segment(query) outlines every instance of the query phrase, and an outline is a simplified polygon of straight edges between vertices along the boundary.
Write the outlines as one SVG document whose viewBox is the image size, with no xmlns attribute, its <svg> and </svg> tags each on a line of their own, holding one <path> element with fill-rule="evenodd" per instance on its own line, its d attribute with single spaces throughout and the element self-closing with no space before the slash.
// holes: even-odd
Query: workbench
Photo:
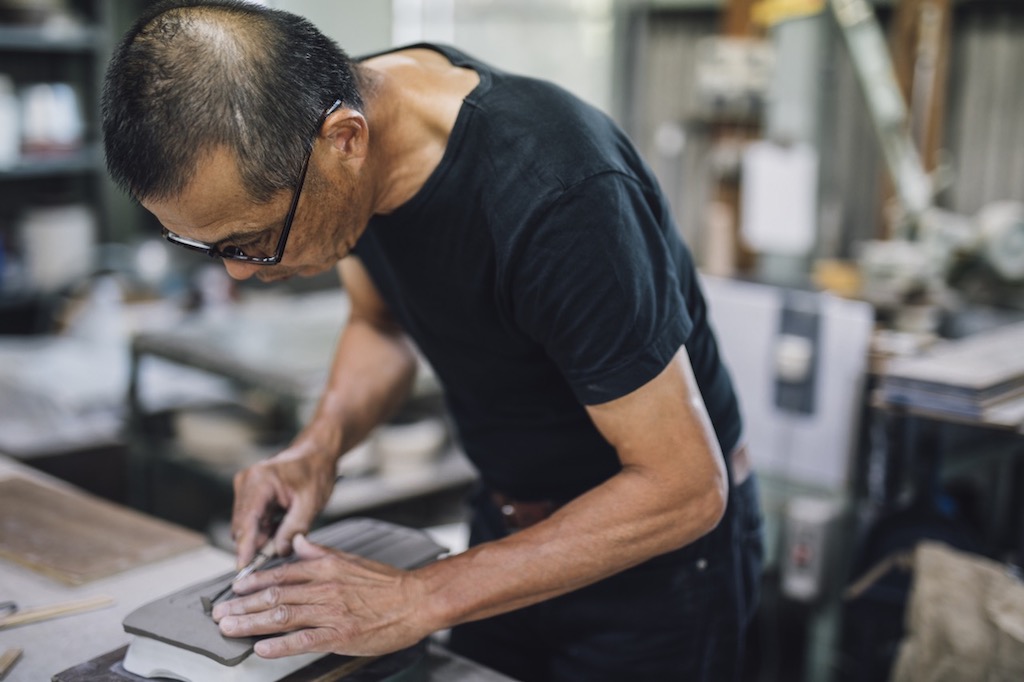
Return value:
<svg viewBox="0 0 1024 682">
<path fill-rule="evenodd" d="M 170 329 L 136 334 L 132 339 L 127 406 L 130 441 L 129 473 L 131 506 L 195 529 L 230 510 L 231 479 L 236 471 L 279 451 L 307 420 L 326 380 L 338 337 L 346 322 L 350 305 L 343 291 L 326 291 L 289 296 L 266 296 L 239 303 L 217 315 L 195 317 Z M 367 475 L 345 473 L 324 510 L 324 518 L 337 519 L 431 498 L 444 502 L 461 496 L 476 481 L 477 473 L 457 445 L 449 441 L 423 469 L 399 476 L 388 476 L 373 470 Z M 148 395 L 147 370 L 153 361 L 227 382 L 237 393 L 237 405 L 259 403 L 262 414 L 224 423 L 240 425 L 240 433 L 224 439 L 212 428 L 220 406 L 213 404 L 202 406 L 207 441 L 201 449 L 181 426 L 182 410 L 166 410 Z M 407 408 L 423 416 L 443 418 L 444 409 L 440 386 L 427 365 L 421 364 Z M 168 490 L 177 485 L 195 492 L 192 517 L 166 500 Z M 260 444 L 238 447 L 247 437 L 246 428 L 259 433 Z M 209 445 L 223 440 L 223 447 Z"/>
<path fill-rule="evenodd" d="M 1024 558 L 1024 521 L 1018 504 L 1024 461 L 1019 456 L 1024 450 L 1024 354 L 1024 322 L 1000 326 L 956 340 L 946 340 L 922 355 L 892 359 L 883 367 L 878 387 L 871 401 L 875 426 L 884 438 L 884 448 L 875 448 L 873 464 L 876 488 L 869 497 L 884 511 L 900 505 L 902 493 L 909 487 L 919 500 L 933 501 L 941 494 L 940 472 L 955 463 L 953 443 L 958 439 L 968 445 L 958 449 L 975 457 L 984 447 L 1006 453 L 998 459 L 999 473 L 984 494 L 997 510 L 987 525 L 997 529 L 984 540 L 994 554 L 1010 550 Z M 1017 538 L 1007 537 L 1017 526 Z"/>
<path fill-rule="evenodd" d="M 115 599 L 112 605 L 101 609 L 0 630 L 0 652 L 16 647 L 23 650 L 22 656 L 5 678 L 5 682 L 43 682 L 58 673 L 113 652 L 129 643 L 130 637 L 122 628 L 122 621 L 129 612 L 161 595 L 233 569 L 235 560 L 230 553 L 205 544 L 165 559 L 137 567 L 79 586 L 69 586 L 8 560 L 0 558 L 0 601 L 14 600 L 23 608 L 68 602 L 97 595 L 106 595 Z M 423 660 L 395 679 L 428 682 L 508 682 L 508 678 L 455 655 L 431 641 Z M 0 479 L 23 478 L 49 486 L 72 490 L 72 486 L 27 467 L 4 455 L 0 455 Z"/>
<path fill-rule="evenodd" d="M 1018 565 L 1024 557 L 1024 518 L 1020 502 L 1024 487 L 1024 403 L 1017 388 L 1024 370 L 1019 348 L 1024 341 L 1024 327 L 1007 343 L 1001 336 L 1011 330 L 1000 329 L 932 347 L 926 352 L 878 362 L 877 388 L 872 392 L 868 414 L 870 443 L 865 452 L 863 486 L 858 499 L 857 547 L 851 566 L 852 585 L 874 568 L 910 552 L 924 540 L 938 540 L 958 550 Z M 905 634 L 903 626 L 911 592 L 911 573 L 889 569 L 844 603 L 844 647 L 842 653 L 850 679 L 883 679 L 893 668 L 896 649 Z"/>
</svg>

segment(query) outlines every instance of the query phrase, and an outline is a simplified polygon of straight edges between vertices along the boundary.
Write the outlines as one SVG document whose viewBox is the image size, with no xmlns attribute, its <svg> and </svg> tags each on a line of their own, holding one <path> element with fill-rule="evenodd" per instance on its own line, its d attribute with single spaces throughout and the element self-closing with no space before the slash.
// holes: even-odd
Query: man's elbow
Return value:
<svg viewBox="0 0 1024 682">
<path fill-rule="evenodd" d="M 706 522 L 704 534 L 708 533 L 715 529 L 724 517 L 728 503 L 729 487 L 726 477 L 717 473 L 713 476 L 702 505 Z"/>
<path fill-rule="evenodd" d="M 687 529 L 685 533 L 681 533 L 677 539 L 677 549 L 693 542 L 714 530 L 724 518 L 728 502 L 729 488 L 727 481 L 724 476 L 716 473 L 708 477 L 695 492 L 690 493 L 687 504 L 681 506 L 680 510 L 685 516 L 685 521 L 678 527 Z"/>
</svg>

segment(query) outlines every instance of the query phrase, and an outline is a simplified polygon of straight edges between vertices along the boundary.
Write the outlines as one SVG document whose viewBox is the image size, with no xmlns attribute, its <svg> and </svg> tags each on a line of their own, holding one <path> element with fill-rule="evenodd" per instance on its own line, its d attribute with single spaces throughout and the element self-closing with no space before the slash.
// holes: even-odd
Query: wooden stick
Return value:
<svg viewBox="0 0 1024 682">
<path fill-rule="evenodd" d="M 98 609 L 112 605 L 114 601 L 111 597 L 100 595 L 89 598 L 21 611 L 0 620 L 0 629 L 17 626 L 40 621 Z"/>
<path fill-rule="evenodd" d="M 20 648 L 15 647 L 7 650 L 0 656 L 0 681 L 4 678 L 8 672 L 20 658 L 23 650 Z"/>
</svg>

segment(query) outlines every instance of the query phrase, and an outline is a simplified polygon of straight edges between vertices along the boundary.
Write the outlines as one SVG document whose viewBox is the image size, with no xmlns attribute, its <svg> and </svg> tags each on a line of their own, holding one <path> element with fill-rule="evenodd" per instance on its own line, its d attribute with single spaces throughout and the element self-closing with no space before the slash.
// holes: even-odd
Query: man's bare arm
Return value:
<svg viewBox="0 0 1024 682">
<path fill-rule="evenodd" d="M 724 463 L 684 348 L 658 377 L 626 397 L 587 409 L 597 427 L 617 451 L 623 467 L 620 473 L 562 508 L 544 522 L 420 571 L 438 620 L 446 626 L 481 618 L 545 600 L 597 581 L 660 554 L 687 545 L 714 529 L 724 512 L 728 488 Z"/>
<path fill-rule="evenodd" d="M 727 497 L 726 469 L 683 348 L 659 376 L 626 397 L 588 409 L 599 430 L 617 450 L 623 466 L 621 473 L 558 510 L 549 519 L 500 540 L 484 544 L 415 571 L 404 572 L 311 546 L 301 538 L 295 544 L 304 561 L 251 576 L 237 587 L 248 596 L 219 605 L 214 613 L 226 636 L 289 633 L 260 641 L 255 650 L 260 656 L 275 657 L 306 651 L 331 651 L 355 655 L 381 654 L 410 645 L 434 631 L 519 608 L 577 589 L 670 550 L 689 544 L 714 528 L 724 513 Z"/>
<path fill-rule="evenodd" d="M 339 339 L 327 384 L 310 421 L 285 451 L 238 473 L 235 478 L 235 500 L 232 524 L 239 565 L 244 565 L 268 537 L 267 518 L 278 508 L 286 511 L 275 535 L 278 553 L 289 553 L 293 536 L 306 531 L 327 500 L 333 487 L 338 457 L 365 439 L 372 429 L 393 414 L 407 397 L 415 377 L 416 357 L 402 331 L 393 320 L 363 267 L 356 258 L 350 256 L 339 263 L 339 271 L 351 304 L 350 317 Z"/>
</svg>

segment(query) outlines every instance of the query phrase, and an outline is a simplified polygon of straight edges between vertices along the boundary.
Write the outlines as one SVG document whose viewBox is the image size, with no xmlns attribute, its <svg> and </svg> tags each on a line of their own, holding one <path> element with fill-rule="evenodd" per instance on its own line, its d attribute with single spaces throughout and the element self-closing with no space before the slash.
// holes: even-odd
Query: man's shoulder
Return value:
<svg viewBox="0 0 1024 682">
<path fill-rule="evenodd" d="M 643 184 L 652 181 L 648 169 L 627 137 L 609 117 L 553 84 L 533 79 L 513 78 L 492 90 L 474 113 L 474 128 L 463 152 L 468 163 L 478 172 L 483 169 L 496 197 L 514 196 L 517 204 L 532 197 L 532 203 L 545 203 L 556 199 L 568 190 L 606 182 L 633 181 Z"/>
</svg>

